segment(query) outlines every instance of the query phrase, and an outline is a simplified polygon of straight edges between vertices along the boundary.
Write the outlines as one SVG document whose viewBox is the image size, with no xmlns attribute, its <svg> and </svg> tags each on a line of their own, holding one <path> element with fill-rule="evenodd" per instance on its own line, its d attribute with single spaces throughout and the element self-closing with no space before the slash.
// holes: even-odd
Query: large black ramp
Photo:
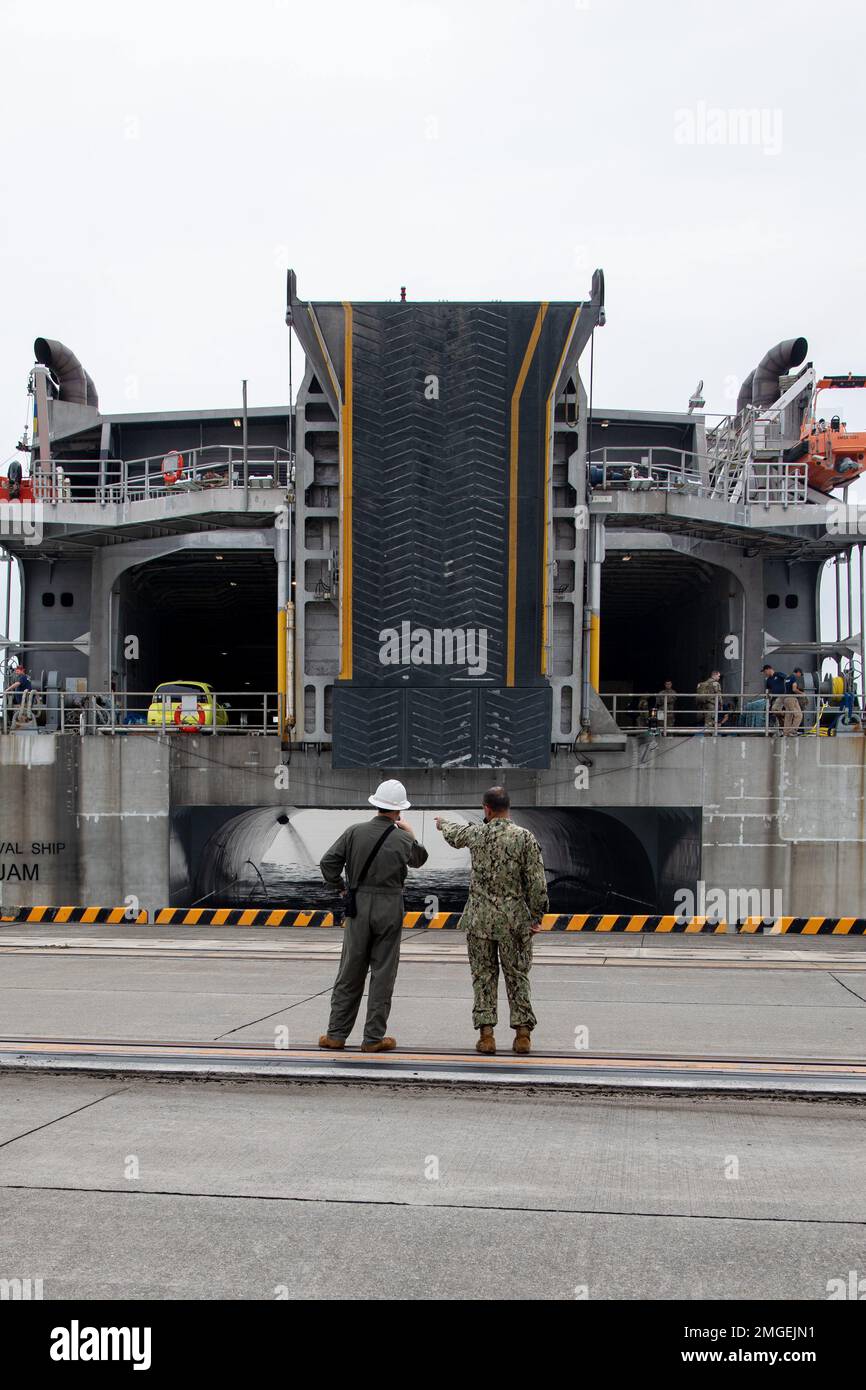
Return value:
<svg viewBox="0 0 866 1390">
<path fill-rule="evenodd" d="M 334 767 L 548 767 L 552 697 L 542 661 L 551 433 L 555 398 L 602 313 L 601 277 L 597 275 L 591 303 L 300 303 L 291 274 L 289 316 L 340 418 L 342 516 L 340 567 L 341 652 L 333 715 Z"/>
</svg>

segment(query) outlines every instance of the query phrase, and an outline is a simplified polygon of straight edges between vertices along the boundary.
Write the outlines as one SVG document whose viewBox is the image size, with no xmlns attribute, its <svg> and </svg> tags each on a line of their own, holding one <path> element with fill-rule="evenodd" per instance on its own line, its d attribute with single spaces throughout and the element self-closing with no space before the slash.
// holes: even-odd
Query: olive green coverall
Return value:
<svg viewBox="0 0 866 1390">
<path fill-rule="evenodd" d="M 345 921 L 340 965 L 332 994 L 328 1036 L 345 1042 L 356 1022 L 368 971 L 371 976 L 363 1043 L 379 1042 L 385 1034 L 398 966 L 404 910 L 403 887 L 409 867 L 420 868 L 428 859 L 428 851 L 398 826 L 393 829 L 377 854 L 362 885 L 357 890 L 357 916 Z M 388 825 L 388 816 L 378 816 L 347 829 L 323 856 L 319 864 L 326 883 L 338 889 L 355 883 L 370 853 Z"/>
</svg>

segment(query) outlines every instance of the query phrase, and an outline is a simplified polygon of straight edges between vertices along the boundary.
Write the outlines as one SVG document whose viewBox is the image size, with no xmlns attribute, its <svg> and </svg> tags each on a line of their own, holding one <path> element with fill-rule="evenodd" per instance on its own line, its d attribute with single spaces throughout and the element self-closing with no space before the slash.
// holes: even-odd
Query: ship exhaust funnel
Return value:
<svg viewBox="0 0 866 1390">
<path fill-rule="evenodd" d="M 751 401 L 759 410 L 769 406 L 779 397 L 779 378 L 798 366 L 805 360 L 808 350 L 808 341 L 802 337 L 796 337 L 779 343 L 769 350 L 761 360 L 754 372 L 752 382 Z"/>
<path fill-rule="evenodd" d="M 745 407 L 751 403 L 752 397 L 752 387 L 755 374 L 754 368 L 743 381 L 738 394 L 736 408 L 736 413 L 739 415 Z"/>
<path fill-rule="evenodd" d="M 37 362 L 47 368 L 59 386 L 59 399 L 67 403 L 98 408 L 98 395 L 93 380 L 85 370 L 76 355 L 61 341 L 38 337 L 34 344 L 34 352 Z"/>
</svg>

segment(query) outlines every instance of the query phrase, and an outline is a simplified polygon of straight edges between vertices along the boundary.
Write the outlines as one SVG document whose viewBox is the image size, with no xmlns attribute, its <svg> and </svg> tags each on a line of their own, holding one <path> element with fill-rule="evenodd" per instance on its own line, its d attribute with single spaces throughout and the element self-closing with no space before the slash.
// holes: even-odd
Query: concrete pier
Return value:
<svg viewBox="0 0 866 1390">
<path fill-rule="evenodd" d="M 863 915 L 866 908 L 866 742 L 861 738 L 696 737 L 629 739 L 621 753 L 580 745 L 580 765 L 572 752 L 557 755 L 550 770 L 415 770 L 402 774 L 416 808 L 477 810 L 483 789 L 494 779 L 506 780 L 515 808 L 602 811 L 634 835 L 669 884 L 702 882 L 709 889 L 777 894 L 778 911 L 792 914 Z M 170 904 L 172 819 L 184 808 L 317 808 L 367 809 L 366 797 L 385 770 L 351 775 L 332 769 L 329 754 L 296 750 L 283 768 L 278 740 L 254 735 L 206 737 L 141 733 L 124 736 L 26 735 L 0 739 L 0 773 L 4 793 L 0 810 L 0 888 L 3 906 L 78 903 L 121 904 L 131 897 L 149 909 Z M 678 866 L 676 841 L 659 849 L 658 815 L 689 812 L 700 833 L 689 865 Z"/>
</svg>

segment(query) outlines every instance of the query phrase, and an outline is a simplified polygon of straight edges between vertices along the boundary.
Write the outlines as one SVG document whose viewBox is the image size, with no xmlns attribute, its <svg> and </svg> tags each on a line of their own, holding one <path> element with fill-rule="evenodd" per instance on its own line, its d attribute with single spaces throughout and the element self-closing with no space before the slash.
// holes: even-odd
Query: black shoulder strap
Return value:
<svg viewBox="0 0 866 1390">
<path fill-rule="evenodd" d="M 354 886 L 355 889 L 362 884 L 374 860 L 385 840 L 396 827 L 395 822 L 390 822 L 385 830 L 372 849 L 365 862 Z"/>
</svg>

